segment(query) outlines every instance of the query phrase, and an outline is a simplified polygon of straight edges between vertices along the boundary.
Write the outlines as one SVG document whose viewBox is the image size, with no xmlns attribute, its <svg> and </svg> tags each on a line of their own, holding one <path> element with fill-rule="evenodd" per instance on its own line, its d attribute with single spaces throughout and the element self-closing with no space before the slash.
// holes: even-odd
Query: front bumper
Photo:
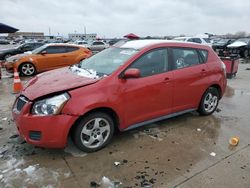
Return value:
<svg viewBox="0 0 250 188">
<path fill-rule="evenodd" d="M 24 105 L 20 113 L 13 109 L 12 114 L 18 130 L 21 137 L 25 139 L 27 143 L 37 146 L 48 148 L 63 148 L 67 145 L 68 134 L 71 127 L 77 119 L 79 117 L 63 114 L 59 115 L 47 116 L 39 116 L 30 114 L 30 109 L 33 103 L 29 102 Z"/>
</svg>

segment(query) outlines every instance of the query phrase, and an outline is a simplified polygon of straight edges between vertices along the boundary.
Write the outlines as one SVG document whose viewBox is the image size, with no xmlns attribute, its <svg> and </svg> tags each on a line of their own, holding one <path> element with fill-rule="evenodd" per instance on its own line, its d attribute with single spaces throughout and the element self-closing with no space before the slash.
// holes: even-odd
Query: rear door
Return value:
<svg viewBox="0 0 250 188">
<path fill-rule="evenodd" d="M 173 77 L 172 72 L 168 72 L 168 52 L 166 48 L 161 48 L 146 53 L 136 60 L 129 68 L 135 68 L 139 69 L 141 73 L 141 77 L 133 79 L 120 80 L 122 89 L 123 87 L 122 98 L 123 103 L 122 109 L 123 109 L 126 121 L 125 125 L 131 125 L 162 116 L 171 113 L 172 102 L 173 92 Z"/>
<path fill-rule="evenodd" d="M 207 86 L 209 81 L 207 70 L 207 65 L 204 63 L 206 60 L 198 50 L 189 48 L 170 48 L 171 58 L 170 62 L 173 75 L 174 82 L 175 88 L 174 86 L 173 103 L 173 112 L 181 111 L 193 108 L 196 108 L 199 104 L 201 97 Z M 204 53 L 208 53 L 205 50 Z"/>
</svg>

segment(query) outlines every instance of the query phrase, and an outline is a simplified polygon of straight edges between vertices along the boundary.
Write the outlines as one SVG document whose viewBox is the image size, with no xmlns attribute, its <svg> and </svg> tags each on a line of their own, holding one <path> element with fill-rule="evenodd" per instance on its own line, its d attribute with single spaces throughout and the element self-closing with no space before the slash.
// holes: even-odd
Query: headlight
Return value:
<svg viewBox="0 0 250 188">
<path fill-rule="evenodd" d="M 44 116 L 47 115 L 54 115 L 59 114 L 65 103 L 69 100 L 70 96 L 66 93 L 59 95 L 49 98 L 35 102 L 32 108 L 32 114 Z"/>
</svg>

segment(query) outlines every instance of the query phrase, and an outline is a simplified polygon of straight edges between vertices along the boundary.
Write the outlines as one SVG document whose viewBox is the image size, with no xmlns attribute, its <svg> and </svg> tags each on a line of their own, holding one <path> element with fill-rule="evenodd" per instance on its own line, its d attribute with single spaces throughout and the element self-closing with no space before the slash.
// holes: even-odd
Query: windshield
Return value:
<svg viewBox="0 0 250 188">
<path fill-rule="evenodd" d="M 187 38 L 176 38 L 173 40 L 180 41 L 186 41 Z"/>
<path fill-rule="evenodd" d="M 85 70 L 91 70 L 96 72 L 101 76 L 105 75 L 109 75 L 116 70 L 122 65 L 131 57 L 138 51 L 134 49 L 117 48 L 113 47 L 115 48 L 109 48 L 100 52 L 97 54 L 89 58 L 84 60 L 79 64 L 79 68 L 81 68 Z"/>
<path fill-rule="evenodd" d="M 211 40 L 208 38 L 203 38 L 207 43 L 211 43 Z"/>
<path fill-rule="evenodd" d="M 44 46 L 40 46 L 40 47 L 33 50 L 32 53 L 33 54 L 38 54 L 42 51 L 48 46 L 46 45 L 42 45 Z"/>
</svg>

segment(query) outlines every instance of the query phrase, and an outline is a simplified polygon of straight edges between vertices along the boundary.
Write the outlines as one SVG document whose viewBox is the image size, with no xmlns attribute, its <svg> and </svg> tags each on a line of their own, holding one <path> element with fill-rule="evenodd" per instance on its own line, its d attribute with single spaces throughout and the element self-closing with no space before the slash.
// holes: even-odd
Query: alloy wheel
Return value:
<svg viewBox="0 0 250 188">
<path fill-rule="evenodd" d="M 110 125 L 108 121 L 106 119 L 102 118 L 93 118 L 84 125 L 81 131 L 81 141 L 84 146 L 88 148 L 93 148 L 91 149 L 97 148 L 101 146 L 105 143 L 108 138 L 110 134 Z"/>
</svg>

